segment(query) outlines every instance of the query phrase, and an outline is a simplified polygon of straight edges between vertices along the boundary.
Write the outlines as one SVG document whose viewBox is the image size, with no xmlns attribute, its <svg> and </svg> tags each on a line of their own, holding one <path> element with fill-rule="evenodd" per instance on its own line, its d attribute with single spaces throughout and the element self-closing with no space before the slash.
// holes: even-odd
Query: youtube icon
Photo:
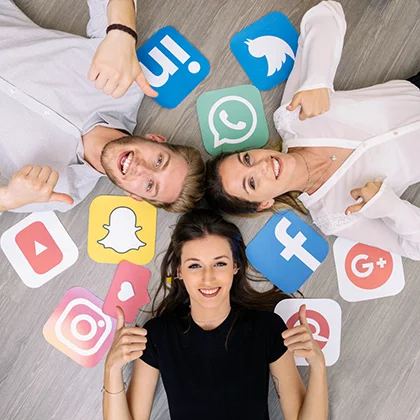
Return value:
<svg viewBox="0 0 420 420">
<path fill-rule="evenodd" d="M 62 252 L 43 223 L 38 221 L 28 226 L 18 233 L 15 238 L 17 244 L 34 271 L 38 274 L 44 274 L 52 269 L 62 261 L 63 257 Z"/>
<path fill-rule="evenodd" d="M 36 288 L 41 286 L 75 263 L 78 257 L 78 249 L 53 211 L 43 213 L 34 213 L 13 226 L 2 235 L 1 240 L 1 247 L 6 256 L 22 280 L 28 287 Z"/>
</svg>

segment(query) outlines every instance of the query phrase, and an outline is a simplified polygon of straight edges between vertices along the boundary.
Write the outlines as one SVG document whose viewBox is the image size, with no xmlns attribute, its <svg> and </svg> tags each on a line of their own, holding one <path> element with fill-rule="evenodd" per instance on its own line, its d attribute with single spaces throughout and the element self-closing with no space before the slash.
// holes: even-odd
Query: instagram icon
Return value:
<svg viewBox="0 0 420 420">
<path fill-rule="evenodd" d="M 92 367 L 97 365 L 111 346 L 117 321 L 102 312 L 103 301 L 85 289 L 80 287 L 74 287 L 67 291 L 67 292 L 45 325 L 43 331 L 44 336 L 49 343 L 81 365 L 85 367 Z"/>
</svg>

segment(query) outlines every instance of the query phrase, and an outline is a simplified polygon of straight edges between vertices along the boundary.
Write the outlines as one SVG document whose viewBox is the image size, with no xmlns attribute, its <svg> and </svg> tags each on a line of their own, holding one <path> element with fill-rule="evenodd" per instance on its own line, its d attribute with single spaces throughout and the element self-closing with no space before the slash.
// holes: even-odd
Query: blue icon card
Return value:
<svg viewBox="0 0 420 420">
<path fill-rule="evenodd" d="M 158 95 L 155 99 L 162 107 L 171 108 L 175 108 L 206 78 L 210 71 L 210 63 L 192 44 L 173 27 L 168 26 L 160 29 L 137 51 L 137 56 L 146 78 L 154 90 L 158 91 Z"/>
<path fill-rule="evenodd" d="M 268 90 L 281 83 L 289 77 L 294 65 L 298 44 L 298 39 L 299 35 L 287 17 L 283 14 L 279 12 L 272 12 L 244 29 L 233 36 L 230 45 L 233 53 L 254 85 L 261 90 Z"/>
<path fill-rule="evenodd" d="M 280 289 L 287 293 L 295 293 L 302 285 L 322 263 L 327 256 L 329 250 L 327 241 L 292 211 L 281 211 L 274 215 L 247 246 L 246 253 L 251 264 L 263 275 Z"/>
</svg>

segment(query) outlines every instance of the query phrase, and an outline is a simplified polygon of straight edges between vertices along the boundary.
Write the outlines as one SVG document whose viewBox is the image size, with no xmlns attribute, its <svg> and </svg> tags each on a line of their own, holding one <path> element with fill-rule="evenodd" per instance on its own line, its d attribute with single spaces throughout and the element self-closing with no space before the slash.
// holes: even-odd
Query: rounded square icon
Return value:
<svg viewBox="0 0 420 420">
<path fill-rule="evenodd" d="M 287 17 L 283 14 L 279 12 L 272 12 L 244 29 L 233 36 L 230 44 L 232 52 L 235 56 L 254 85 L 261 90 L 268 90 L 281 83 L 288 78 L 293 68 L 297 52 L 299 35 Z"/>
<path fill-rule="evenodd" d="M 1 241 L 1 247 L 6 256 L 26 286 L 33 288 L 37 288 L 49 281 L 71 266 L 77 261 L 79 253 L 77 247 L 67 232 L 54 212 L 43 212 L 41 213 L 34 213 L 19 222 L 2 234 Z"/>
<path fill-rule="evenodd" d="M 130 323 L 134 321 L 136 317 L 139 308 L 151 301 L 147 289 L 147 287 L 151 274 L 150 270 L 144 267 L 123 260 L 118 266 L 105 300 L 103 307 L 103 312 L 117 319 L 116 306 L 121 307 L 124 312 L 126 322 Z"/>
<path fill-rule="evenodd" d="M 405 283 L 405 278 L 401 256 L 389 252 L 382 249 L 359 243 L 342 238 L 337 238 L 333 246 L 333 250 L 337 273 L 340 296 L 350 302 L 362 301 L 396 295 L 403 290 Z"/>
<path fill-rule="evenodd" d="M 293 298 L 280 301 L 277 305 L 274 311 L 277 314 L 283 319 L 289 329 L 300 325 L 299 314 L 299 309 L 301 305 L 306 304 L 306 315 L 307 321 L 313 335 L 313 337 L 320 347 L 324 354 L 327 366 L 331 366 L 335 364 L 339 358 L 340 353 L 341 337 L 342 313 L 340 305 L 336 301 L 329 299 L 296 299 Z M 304 358 L 295 357 L 295 362 L 297 366 L 309 366 Z"/>
<path fill-rule="evenodd" d="M 287 293 L 295 293 L 302 285 L 322 263 L 327 256 L 329 250 L 327 241 L 310 227 L 307 223 L 291 211 L 280 211 L 272 217 L 247 246 L 246 253 L 251 264 L 263 275 L 280 289 Z"/>
<path fill-rule="evenodd" d="M 153 258 L 155 251 L 156 231 L 157 209 L 146 202 L 139 202 L 129 197 L 115 196 L 99 196 L 93 200 L 90 207 L 88 237 L 88 254 L 94 261 L 104 263 L 117 264 L 124 260 L 140 265 L 148 264 Z"/>
<path fill-rule="evenodd" d="M 209 154 L 216 155 L 222 152 L 232 152 L 252 148 L 262 148 L 267 142 L 269 137 L 269 133 L 262 100 L 261 95 L 257 88 L 251 85 L 243 85 L 234 87 L 207 92 L 201 95 L 197 101 L 197 109 L 199 122 L 205 148 Z"/>
<path fill-rule="evenodd" d="M 102 312 L 103 301 L 84 288 L 78 287 L 74 287 L 68 290 L 51 316 L 43 328 L 43 335 L 48 342 L 62 352 L 82 366 L 89 368 L 97 365 L 110 348 L 114 337 L 116 326 L 116 320 Z"/>
<path fill-rule="evenodd" d="M 210 63 L 192 44 L 173 27 L 168 26 L 160 29 L 137 51 L 137 56 L 146 78 L 152 87 L 158 92 L 158 96 L 154 98 L 162 107 L 173 108 L 177 106 L 206 78 L 210 71 Z"/>
</svg>

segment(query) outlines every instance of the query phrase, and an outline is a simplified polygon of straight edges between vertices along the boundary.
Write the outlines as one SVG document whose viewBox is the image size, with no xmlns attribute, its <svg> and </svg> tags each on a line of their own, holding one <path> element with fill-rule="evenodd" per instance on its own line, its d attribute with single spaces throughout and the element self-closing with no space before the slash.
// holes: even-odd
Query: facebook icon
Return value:
<svg viewBox="0 0 420 420">
<path fill-rule="evenodd" d="M 304 221 L 291 211 L 282 211 L 274 215 L 248 245 L 246 251 L 250 263 L 268 279 L 286 293 L 295 293 L 301 286 L 321 264 L 328 255 L 328 243 Z"/>
</svg>

